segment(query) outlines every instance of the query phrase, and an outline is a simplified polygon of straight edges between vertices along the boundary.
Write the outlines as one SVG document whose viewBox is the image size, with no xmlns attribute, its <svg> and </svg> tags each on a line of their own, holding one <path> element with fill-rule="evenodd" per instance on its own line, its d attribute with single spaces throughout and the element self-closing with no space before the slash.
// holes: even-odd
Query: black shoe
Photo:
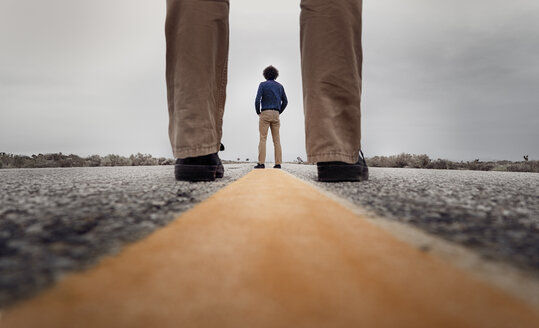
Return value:
<svg viewBox="0 0 539 328">
<path fill-rule="evenodd" d="M 253 168 L 258 169 L 264 169 L 265 167 L 265 165 L 263 164 L 258 164 Z"/>
<path fill-rule="evenodd" d="M 212 154 L 194 157 L 190 157 L 176 160 L 175 169 L 175 174 L 176 180 L 183 181 L 214 181 L 217 177 L 222 178 L 224 174 L 224 168 L 220 159 L 217 153 L 212 153 Z M 221 143 L 221 150 L 224 150 L 224 147 Z"/>
<path fill-rule="evenodd" d="M 272 167 L 275 169 L 281 169 L 281 165 L 279 164 L 277 164 Z"/>
<path fill-rule="evenodd" d="M 368 180 L 368 168 L 362 152 L 360 151 L 361 155 L 357 163 L 353 164 L 350 164 L 342 162 L 321 162 L 317 163 L 318 176 L 318 180 L 322 182 L 356 181 L 363 181 Z"/>
</svg>

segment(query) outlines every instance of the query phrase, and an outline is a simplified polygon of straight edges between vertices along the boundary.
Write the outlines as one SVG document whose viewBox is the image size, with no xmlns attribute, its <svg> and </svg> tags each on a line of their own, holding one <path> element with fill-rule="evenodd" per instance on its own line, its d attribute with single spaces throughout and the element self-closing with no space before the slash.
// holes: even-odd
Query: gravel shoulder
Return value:
<svg viewBox="0 0 539 328">
<path fill-rule="evenodd" d="M 434 170 L 415 169 L 369 168 L 370 177 L 368 181 L 360 183 L 321 183 L 316 180 L 316 165 L 286 165 L 282 167 L 290 173 L 310 182 L 321 188 L 338 195 L 383 217 L 413 225 L 429 233 L 468 247 L 485 259 L 500 261 L 527 271 L 539 279 L 539 174 L 531 173 Z"/>
<path fill-rule="evenodd" d="M 171 221 L 178 215 L 253 169 L 251 164 L 225 165 L 225 177 L 214 182 L 189 183 L 174 181 L 173 166 L 135 167 L 62 168 L 48 169 L 9 169 L 0 171 L 0 308 L 21 299 L 26 298 L 57 280 L 66 272 L 83 269 L 95 264 L 101 256 L 115 253 L 125 244 L 139 239 Z"/>
</svg>

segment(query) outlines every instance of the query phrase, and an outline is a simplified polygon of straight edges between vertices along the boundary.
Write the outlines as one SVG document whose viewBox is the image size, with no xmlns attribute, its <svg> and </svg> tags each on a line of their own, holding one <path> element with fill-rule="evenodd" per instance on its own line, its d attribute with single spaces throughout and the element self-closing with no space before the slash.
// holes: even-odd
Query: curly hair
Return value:
<svg viewBox="0 0 539 328">
<path fill-rule="evenodd" d="M 264 69 L 263 74 L 266 80 L 274 80 L 279 76 L 279 72 L 275 67 L 270 65 Z"/>
</svg>

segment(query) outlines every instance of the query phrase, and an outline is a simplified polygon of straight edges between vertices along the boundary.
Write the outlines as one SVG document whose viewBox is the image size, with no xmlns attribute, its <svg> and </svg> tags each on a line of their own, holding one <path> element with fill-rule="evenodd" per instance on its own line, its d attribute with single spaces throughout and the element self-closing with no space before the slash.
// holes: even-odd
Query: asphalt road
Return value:
<svg viewBox="0 0 539 328">
<path fill-rule="evenodd" d="M 58 279 L 63 273 L 92 266 L 100 256 L 116 252 L 124 244 L 141 238 L 158 228 L 165 225 L 177 215 L 252 169 L 252 164 L 226 165 L 225 178 L 212 183 L 197 183 L 175 182 L 171 167 L 137 167 L 0 170 L 0 307 L 11 304 L 18 299 L 27 297 Z M 499 260 L 535 273 L 539 276 L 539 174 L 523 173 L 399 169 L 370 169 L 370 181 L 359 183 L 324 184 L 316 182 L 316 167 L 311 165 L 285 165 L 285 170 L 390 219 L 410 223 L 428 232 L 470 247 L 484 257 Z"/>
<path fill-rule="evenodd" d="M 330 191 L 386 218 L 411 224 L 432 234 L 468 247 L 479 253 L 483 258 L 501 261 L 531 272 L 539 278 L 539 173 L 495 172 L 411 169 L 399 168 L 369 168 L 370 177 L 368 181 L 360 183 L 321 183 L 316 181 L 316 165 L 286 165 L 285 170 L 324 189 Z"/>
<path fill-rule="evenodd" d="M 70 277 L 38 297 L 10 311 L 1 312 L 0 323 L 1 327 L 78 328 L 115 327 L 143 328 L 152 327 L 252 327 L 263 328 L 286 327 L 332 328 L 337 327 L 385 327 L 418 328 L 446 327 L 539 328 L 539 313 L 528 305 L 446 262 L 417 250 L 415 245 L 404 242 L 368 220 L 359 218 L 355 211 L 341 205 L 309 185 L 279 170 L 254 170 L 170 224 L 106 261 L 97 268 Z"/>
<path fill-rule="evenodd" d="M 30 296 L 36 291 L 51 284 L 66 272 L 85 268 L 94 264 L 100 256 L 116 252 L 123 245 L 141 238 L 172 220 L 176 216 L 243 175 L 250 170 L 251 166 L 239 165 L 227 165 L 225 177 L 214 182 L 188 183 L 174 181 L 173 166 L 138 167 L 62 168 L 46 169 L 14 169 L 0 170 L 0 307 L 10 304 L 18 299 Z"/>
</svg>

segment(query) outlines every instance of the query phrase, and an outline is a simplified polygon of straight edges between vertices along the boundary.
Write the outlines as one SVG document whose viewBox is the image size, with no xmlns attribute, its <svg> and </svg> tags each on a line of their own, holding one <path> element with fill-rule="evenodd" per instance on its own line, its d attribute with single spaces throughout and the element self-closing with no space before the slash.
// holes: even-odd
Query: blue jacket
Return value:
<svg viewBox="0 0 539 328">
<path fill-rule="evenodd" d="M 284 111 L 288 103 L 288 102 L 284 88 L 282 85 L 274 80 L 269 80 L 260 83 L 257 94 L 255 102 L 255 109 L 257 114 L 261 114 L 261 109 L 277 109 L 281 113 Z"/>
</svg>

